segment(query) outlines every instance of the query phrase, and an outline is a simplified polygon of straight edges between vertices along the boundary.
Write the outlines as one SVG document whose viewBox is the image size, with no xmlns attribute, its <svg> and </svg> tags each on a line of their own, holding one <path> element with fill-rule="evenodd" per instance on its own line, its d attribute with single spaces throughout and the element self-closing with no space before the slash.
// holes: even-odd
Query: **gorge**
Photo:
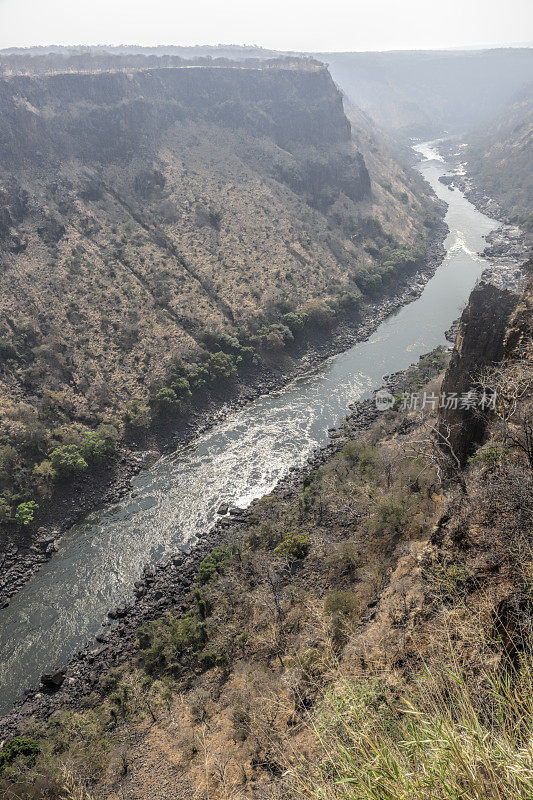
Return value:
<svg viewBox="0 0 533 800">
<path fill-rule="evenodd" d="M 327 441 L 327 429 L 340 421 L 349 403 L 369 397 L 381 384 L 384 375 L 407 368 L 418 357 L 447 342 L 444 335 L 488 263 L 479 256 L 486 235 L 498 225 L 477 211 L 459 192 L 452 193 L 437 179 L 446 172 L 446 165 L 430 143 L 414 146 L 423 159 L 419 168 L 438 196 L 448 204 L 446 220 L 449 230 L 445 243 L 447 255 L 418 298 L 381 323 L 370 337 L 279 392 L 259 399 L 212 428 L 187 447 L 161 460 L 134 480 L 133 492 L 118 504 L 95 514 L 66 534 L 57 553 L 1 612 L 0 671 L 2 687 L 2 710 L 6 711 L 20 691 L 14 676 L 24 674 L 29 681 L 37 681 L 41 673 L 59 666 L 99 630 L 108 610 L 130 597 L 131 589 L 145 563 L 167 559 L 181 548 L 190 546 L 215 522 L 217 506 L 223 501 L 243 508 L 253 499 L 269 492 L 291 467 L 302 466 L 314 448 Z"/>
</svg>

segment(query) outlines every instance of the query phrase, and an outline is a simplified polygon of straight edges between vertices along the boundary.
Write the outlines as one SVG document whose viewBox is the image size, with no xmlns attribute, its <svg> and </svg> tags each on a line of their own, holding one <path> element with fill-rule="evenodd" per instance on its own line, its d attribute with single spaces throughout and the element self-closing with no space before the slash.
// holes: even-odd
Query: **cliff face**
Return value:
<svg viewBox="0 0 533 800">
<path fill-rule="evenodd" d="M 93 74 L 65 74 L 36 77 L 21 76 L 5 79 L 0 86 L 0 103 L 3 112 L 0 127 L 0 156 L 7 167 L 16 170 L 30 164 L 42 167 L 54 160 L 77 159 L 88 165 L 123 163 L 140 153 L 153 154 L 155 140 L 176 123 L 187 121 L 270 140 L 278 147 L 294 155 L 300 170 L 298 178 L 289 181 L 293 191 L 309 193 L 315 200 L 336 188 L 342 190 L 354 201 L 360 200 L 370 192 L 370 180 L 363 161 L 350 147 L 350 125 L 344 114 L 341 97 L 324 68 L 295 70 L 188 67 L 187 68 Z M 283 171 L 278 169 L 277 176 L 285 177 Z"/>
<path fill-rule="evenodd" d="M 0 291 L 1 337 L 23 340 L 28 323 L 40 345 L 52 338 L 69 363 L 64 372 L 76 376 L 68 391 L 85 381 L 79 371 L 100 372 L 113 393 L 133 376 L 132 393 L 142 362 L 153 376 L 169 348 L 163 339 L 170 335 L 176 355 L 193 353 L 206 327 L 233 332 L 276 319 L 277 307 L 301 307 L 307 302 L 358 293 L 357 272 L 380 263 L 375 254 L 387 243 L 423 247 L 427 202 L 420 187 L 399 167 L 386 164 L 392 192 L 404 191 L 406 204 L 390 215 L 394 199 L 375 184 L 384 178 L 379 166 L 374 169 L 375 194 L 364 158 L 353 144 L 341 97 L 325 68 L 313 66 L 300 69 L 191 68 L 109 73 L 11 77 L 0 81 L 0 229 L 2 284 Z M 47 365 L 36 380 L 26 376 L 23 381 L 35 391 L 42 377 L 57 390 L 61 372 Z M 118 369 L 116 348 L 127 362 Z"/>
<path fill-rule="evenodd" d="M 454 350 L 441 387 L 443 401 L 453 395 L 457 397 L 457 404 L 450 400 L 451 406 L 439 409 L 439 424 L 442 435 L 449 438 L 453 450 L 463 467 L 483 438 L 487 423 L 487 415 L 480 412 L 479 406 L 471 407 L 461 402 L 461 396 L 472 390 L 479 391 L 479 375 L 484 369 L 500 362 L 505 354 L 505 338 L 511 316 L 517 305 L 517 295 L 486 283 L 480 283 L 471 293 L 468 304 L 462 314 Z"/>
</svg>

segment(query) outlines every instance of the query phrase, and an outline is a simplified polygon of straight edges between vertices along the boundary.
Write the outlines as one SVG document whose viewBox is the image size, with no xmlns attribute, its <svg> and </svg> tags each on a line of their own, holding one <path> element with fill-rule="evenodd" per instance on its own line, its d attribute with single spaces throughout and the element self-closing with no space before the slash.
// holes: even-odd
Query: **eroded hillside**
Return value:
<svg viewBox="0 0 533 800">
<path fill-rule="evenodd" d="M 205 67 L 7 77 L 0 82 L 0 271 L 0 520 L 6 525 L 30 526 L 37 504 L 62 481 L 106 460 L 124 431 L 134 437 L 149 429 L 154 419 L 186 412 L 189 399 L 236 378 L 238 373 L 278 354 L 306 331 L 324 332 L 345 313 L 356 314 L 361 297 L 372 297 L 417 266 L 423 258 L 436 209 L 421 183 L 401 167 L 367 131 L 355 147 L 340 95 L 326 69 L 312 62 L 264 68 Z"/>
</svg>

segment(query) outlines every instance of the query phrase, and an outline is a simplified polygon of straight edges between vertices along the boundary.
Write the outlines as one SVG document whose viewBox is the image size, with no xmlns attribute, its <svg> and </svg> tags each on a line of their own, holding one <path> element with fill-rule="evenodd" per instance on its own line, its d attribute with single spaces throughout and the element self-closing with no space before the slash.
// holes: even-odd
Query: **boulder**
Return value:
<svg viewBox="0 0 533 800">
<path fill-rule="evenodd" d="M 65 669 L 60 669 L 62 670 L 57 670 L 51 673 L 46 673 L 41 676 L 41 685 L 48 690 L 52 691 L 56 691 L 60 688 L 63 683 L 65 679 Z"/>
</svg>

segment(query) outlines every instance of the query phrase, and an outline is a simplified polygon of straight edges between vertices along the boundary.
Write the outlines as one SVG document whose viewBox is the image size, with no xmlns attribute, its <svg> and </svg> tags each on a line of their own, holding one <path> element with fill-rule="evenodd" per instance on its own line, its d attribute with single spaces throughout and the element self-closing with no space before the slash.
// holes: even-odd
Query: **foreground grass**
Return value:
<svg viewBox="0 0 533 800">
<path fill-rule="evenodd" d="M 501 677 L 487 672 L 473 686 L 461 675 L 448 672 L 438 675 L 428 673 L 417 680 L 411 692 L 395 700 L 376 683 L 356 684 L 342 681 L 327 693 L 315 722 L 315 732 L 321 751 L 320 762 L 300 763 L 292 772 L 295 797 L 332 800 L 514 800 L 533 797 L 533 663 L 527 659 L 518 673 Z"/>
</svg>

